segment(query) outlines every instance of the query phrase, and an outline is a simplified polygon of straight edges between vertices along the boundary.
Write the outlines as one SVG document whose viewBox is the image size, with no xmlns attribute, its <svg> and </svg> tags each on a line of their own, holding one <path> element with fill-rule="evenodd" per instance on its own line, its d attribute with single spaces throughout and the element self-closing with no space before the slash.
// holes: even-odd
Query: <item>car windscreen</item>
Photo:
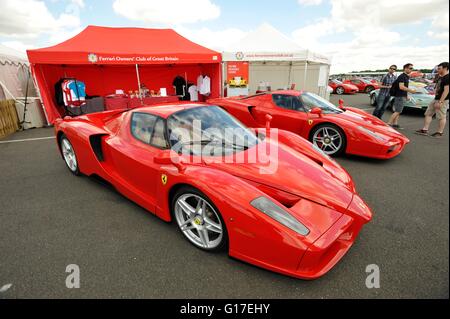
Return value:
<svg viewBox="0 0 450 319">
<path fill-rule="evenodd" d="M 215 106 L 202 107 L 192 108 L 180 111 L 170 116 L 167 121 L 168 134 L 170 141 L 171 148 L 178 153 L 193 155 L 214 156 L 228 155 L 245 150 L 254 146 L 258 143 L 258 138 L 254 133 L 225 111 L 219 107 Z"/>
<path fill-rule="evenodd" d="M 313 108 L 317 107 L 321 109 L 323 113 L 328 114 L 338 114 L 343 112 L 342 110 L 330 102 L 315 94 L 313 93 L 307 92 L 302 94 L 299 98 L 300 99 L 303 106 L 307 111 L 311 111 Z"/>
</svg>

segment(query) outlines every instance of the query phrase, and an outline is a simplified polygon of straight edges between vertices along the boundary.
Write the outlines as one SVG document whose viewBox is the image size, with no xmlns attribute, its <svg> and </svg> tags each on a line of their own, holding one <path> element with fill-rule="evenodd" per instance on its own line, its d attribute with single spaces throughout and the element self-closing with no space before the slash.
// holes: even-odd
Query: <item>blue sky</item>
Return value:
<svg viewBox="0 0 450 319">
<path fill-rule="evenodd" d="M 77 33 L 89 24 L 113 26 L 168 27 L 174 28 L 186 36 L 201 44 L 217 49 L 237 41 L 251 30 L 255 30 L 263 23 L 268 23 L 302 46 L 333 57 L 333 68 L 337 71 L 382 67 L 392 62 L 401 64 L 404 60 L 411 61 L 420 67 L 430 67 L 444 59 L 448 59 L 448 0 L 378 0 L 370 3 L 358 0 L 263 0 L 256 1 L 216 0 L 96 0 L 23 0 L 19 1 L 2 0 L 0 14 L 0 43 L 22 51 L 26 48 L 44 47 L 60 42 Z"/>
</svg>

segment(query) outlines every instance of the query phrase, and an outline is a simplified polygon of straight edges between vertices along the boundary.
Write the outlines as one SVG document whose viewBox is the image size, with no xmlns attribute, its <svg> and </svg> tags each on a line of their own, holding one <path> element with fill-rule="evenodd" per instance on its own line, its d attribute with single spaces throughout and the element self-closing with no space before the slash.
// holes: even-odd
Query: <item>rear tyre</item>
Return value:
<svg viewBox="0 0 450 319">
<path fill-rule="evenodd" d="M 206 251 L 213 252 L 224 250 L 228 242 L 228 237 L 226 227 L 223 219 L 219 211 L 209 198 L 197 189 L 189 186 L 186 186 L 179 189 L 174 196 L 171 205 L 172 213 L 180 231 L 189 242 L 198 248 Z"/>
<path fill-rule="evenodd" d="M 341 95 L 345 93 L 345 89 L 342 87 L 337 87 L 336 90 L 336 94 Z"/>
<path fill-rule="evenodd" d="M 68 168 L 74 175 L 79 176 L 80 172 L 76 155 L 73 147 L 67 136 L 63 134 L 60 138 L 59 141 L 60 149 L 64 160 Z"/>
<path fill-rule="evenodd" d="M 335 157 L 342 155 L 345 151 L 347 142 L 345 134 L 342 129 L 331 123 L 327 123 L 316 126 L 311 132 L 309 140 L 326 154 L 330 156 Z"/>
</svg>

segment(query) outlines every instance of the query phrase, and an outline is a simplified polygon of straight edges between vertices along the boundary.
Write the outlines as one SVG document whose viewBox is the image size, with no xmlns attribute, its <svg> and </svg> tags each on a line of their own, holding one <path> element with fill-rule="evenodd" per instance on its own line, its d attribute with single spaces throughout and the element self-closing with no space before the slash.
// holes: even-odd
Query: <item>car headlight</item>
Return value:
<svg viewBox="0 0 450 319">
<path fill-rule="evenodd" d="M 269 199 L 263 196 L 262 196 L 253 200 L 250 204 L 255 208 L 277 221 L 283 225 L 291 229 L 301 235 L 305 236 L 309 233 L 309 229 L 296 219 L 288 212 L 284 209 L 273 202 Z"/>
<path fill-rule="evenodd" d="M 384 138 L 375 132 L 372 131 L 362 126 L 358 126 L 358 130 L 359 129 L 364 132 L 377 139 L 382 141 L 386 140 Z"/>
</svg>

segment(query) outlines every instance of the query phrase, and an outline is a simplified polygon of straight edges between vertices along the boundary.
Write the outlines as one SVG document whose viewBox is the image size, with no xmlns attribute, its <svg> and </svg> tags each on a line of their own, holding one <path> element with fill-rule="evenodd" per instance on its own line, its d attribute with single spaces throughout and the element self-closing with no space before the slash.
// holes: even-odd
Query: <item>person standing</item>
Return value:
<svg viewBox="0 0 450 319">
<path fill-rule="evenodd" d="M 429 127 L 432 121 L 433 116 L 435 115 L 439 122 L 439 127 L 437 132 L 431 135 L 433 137 L 439 138 L 443 136 L 444 131 L 446 124 L 446 117 L 449 106 L 449 62 L 444 62 L 438 65 L 438 73 L 439 77 L 436 84 L 436 88 L 435 99 L 431 102 L 425 113 L 424 128 L 415 132 L 418 134 L 423 135 L 428 135 Z"/>
<path fill-rule="evenodd" d="M 408 93 L 416 93 L 416 90 L 409 88 L 409 76 L 413 70 L 413 64 L 408 63 L 403 66 L 403 73 L 395 81 L 392 86 L 391 90 L 391 94 L 394 98 L 393 110 L 394 112 L 388 122 L 388 125 L 396 129 L 402 129 L 398 124 L 400 116 L 403 111 L 406 100 L 409 100 Z"/>
<path fill-rule="evenodd" d="M 397 78 L 394 73 L 398 70 L 396 65 L 392 65 L 389 69 L 388 74 L 384 75 L 381 81 L 380 89 L 377 101 L 377 106 L 372 114 L 380 119 L 382 119 L 384 113 L 388 104 L 391 99 L 390 93 L 390 89 Z"/>
</svg>

